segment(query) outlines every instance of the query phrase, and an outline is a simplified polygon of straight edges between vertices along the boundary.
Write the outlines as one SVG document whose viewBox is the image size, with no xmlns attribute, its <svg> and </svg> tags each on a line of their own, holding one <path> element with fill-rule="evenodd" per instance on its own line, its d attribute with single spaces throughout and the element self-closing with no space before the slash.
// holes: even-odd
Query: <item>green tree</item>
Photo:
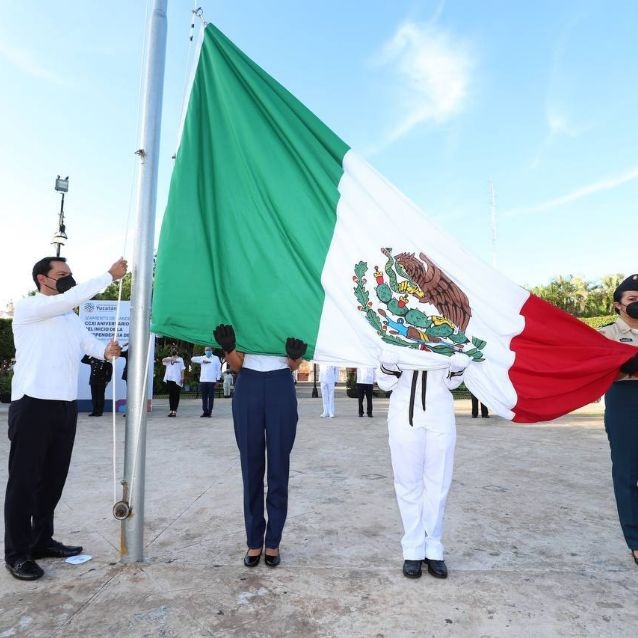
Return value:
<svg viewBox="0 0 638 638">
<path fill-rule="evenodd" d="M 117 300 L 119 293 L 119 282 L 112 282 L 103 292 L 94 296 L 94 299 L 99 300 Z M 130 300 L 131 293 L 132 277 L 131 272 L 129 272 L 122 278 L 122 293 L 121 300 Z"/>
<path fill-rule="evenodd" d="M 534 287 L 531 292 L 562 309 L 574 315 L 579 315 L 584 309 L 588 292 L 588 284 L 580 278 L 569 275 L 567 277 L 559 276 L 552 280 L 549 285 Z"/>
<path fill-rule="evenodd" d="M 12 330 L 12 320 L 3 318 L 0 321 L 0 361 L 4 361 L 11 360 L 15 354 L 15 348 Z"/>
<path fill-rule="evenodd" d="M 599 283 L 586 281 L 580 277 L 570 275 L 566 276 L 557 276 L 547 285 L 532 287 L 531 292 L 562 309 L 578 317 L 591 317 L 606 316 L 613 312 L 613 291 L 624 278 L 620 273 L 603 277 Z"/>
</svg>

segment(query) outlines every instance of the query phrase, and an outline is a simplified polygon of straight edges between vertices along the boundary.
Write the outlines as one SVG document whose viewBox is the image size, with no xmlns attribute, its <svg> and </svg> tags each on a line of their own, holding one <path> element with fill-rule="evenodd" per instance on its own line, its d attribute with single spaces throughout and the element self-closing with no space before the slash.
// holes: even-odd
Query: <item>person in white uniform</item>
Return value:
<svg viewBox="0 0 638 638">
<path fill-rule="evenodd" d="M 233 376 L 231 371 L 228 368 L 223 374 L 223 395 L 227 398 L 231 396 L 233 388 Z"/>
<path fill-rule="evenodd" d="M 338 367 L 321 364 L 320 367 L 319 377 L 323 407 L 323 413 L 319 416 L 333 418 L 335 414 L 334 403 L 335 386 L 338 373 Z"/>
<path fill-rule="evenodd" d="M 404 534 L 401 541 L 404 561 L 403 574 L 409 578 L 419 578 L 422 573 L 421 565 L 426 562 L 430 575 L 446 579 L 448 571 L 444 561 L 444 548 L 441 541 L 445 508 L 452 477 L 456 435 L 453 396 L 450 392 L 462 383 L 464 371 L 471 359 L 462 353 L 450 356 L 448 369 L 430 370 L 401 370 L 396 364 L 382 363 L 376 377 L 377 385 L 386 392 L 392 390 L 388 412 L 389 442 L 396 495 L 404 529 Z"/>
</svg>

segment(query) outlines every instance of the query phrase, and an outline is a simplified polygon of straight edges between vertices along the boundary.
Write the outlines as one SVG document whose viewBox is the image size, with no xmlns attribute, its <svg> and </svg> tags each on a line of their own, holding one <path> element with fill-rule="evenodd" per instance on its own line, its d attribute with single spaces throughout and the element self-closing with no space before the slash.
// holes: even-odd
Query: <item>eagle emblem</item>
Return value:
<svg viewBox="0 0 638 638">
<path fill-rule="evenodd" d="M 483 352 L 486 342 L 476 337 L 468 338 L 465 332 L 469 323 L 472 313 L 467 295 L 425 254 L 403 253 L 393 256 L 391 248 L 381 248 L 382 254 L 387 258 L 383 269 L 375 265 L 373 273 L 374 280 L 373 289 L 376 296 L 376 303 L 371 301 L 367 276 L 369 268 L 367 262 L 359 261 L 354 268 L 354 293 L 358 303 L 358 308 L 383 341 L 389 344 L 430 351 L 447 356 L 461 351 L 477 362 L 484 360 Z M 427 314 L 427 305 L 435 309 L 435 313 Z"/>
</svg>

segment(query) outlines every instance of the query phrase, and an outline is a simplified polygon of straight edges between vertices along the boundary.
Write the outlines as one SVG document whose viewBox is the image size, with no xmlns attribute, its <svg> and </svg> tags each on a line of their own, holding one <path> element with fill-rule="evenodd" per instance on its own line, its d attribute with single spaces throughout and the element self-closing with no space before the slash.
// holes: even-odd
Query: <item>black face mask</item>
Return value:
<svg viewBox="0 0 638 638">
<path fill-rule="evenodd" d="M 638 300 L 637 302 L 633 302 L 628 304 L 625 306 L 624 305 L 625 311 L 629 317 L 636 319 L 638 319 Z"/>
<path fill-rule="evenodd" d="M 76 282 L 72 275 L 63 277 L 56 279 L 56 290 L 61 294 L 63 294 L 75 286 L 76 286 Z"/>
</svg>

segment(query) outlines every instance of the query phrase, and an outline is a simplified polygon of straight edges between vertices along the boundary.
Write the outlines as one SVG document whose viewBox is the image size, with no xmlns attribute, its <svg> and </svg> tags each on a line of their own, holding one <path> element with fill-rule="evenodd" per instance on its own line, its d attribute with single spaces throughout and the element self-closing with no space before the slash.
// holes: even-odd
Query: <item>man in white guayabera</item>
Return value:
<svg viewBox="0 0 638 638">
<path fill-rule="evenodd" d="M 47 257 L 35 263 L 32 273 L 38 292 L 17 302 L 12 325 L 16 350 L 16 361 L 12 383 L 12 400 L 9 410 L 9 437 L 10 441 L 9 470 L 4 509 L 5 523 L 5 566 L 16 579 L 33 580 L 40 578 L 44 572 L 34 559 L 52 557 L 63 558 L 79 554 L 82 546 L 68 546 L 54 540 L 54 512 L 64 487 L 70 463 L 77 423 L 77 391 L 79 366 L 83 355 L 105 360 L 119 356 L 120 348 L 115 340 L 106 345 L 90 334 L 73 309 L 81 303 L 90 299 L 113 281 L 121 278 L 127 273 L 127 262 L 120 258 L 104 274 L 77 285 L 66 260 L 60 257 Z"/>
</svg>

